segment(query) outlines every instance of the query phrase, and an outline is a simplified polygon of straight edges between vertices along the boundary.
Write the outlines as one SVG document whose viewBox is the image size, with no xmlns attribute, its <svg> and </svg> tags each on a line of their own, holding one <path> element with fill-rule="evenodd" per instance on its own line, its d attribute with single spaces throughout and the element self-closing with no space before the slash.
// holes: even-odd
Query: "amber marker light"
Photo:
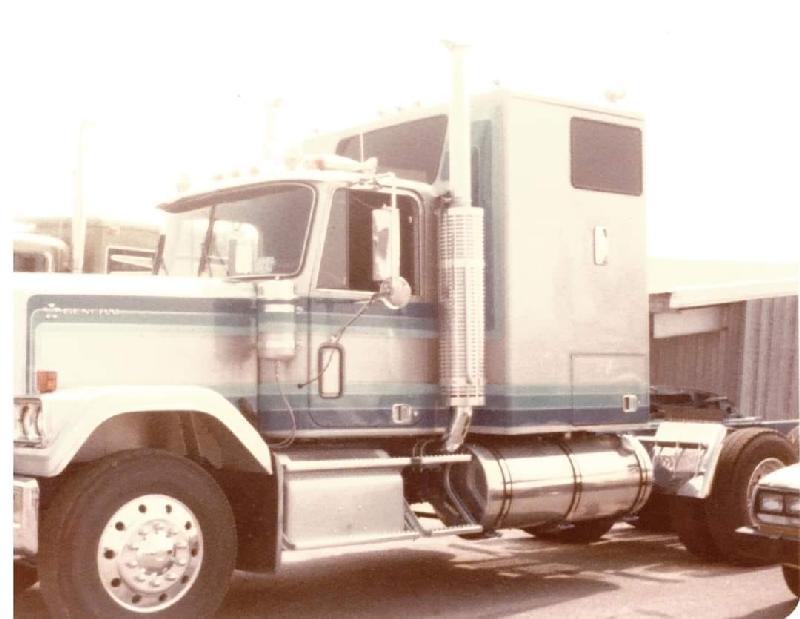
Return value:
<svg viewBox="0 0 800 619">
<path fill-rule="evenodd" d="M 38 393 L 47 393 L 55 391 L 57 387 L 57 371 L 38 370 L 36 373 L 36 385 Z"/>
</svg>

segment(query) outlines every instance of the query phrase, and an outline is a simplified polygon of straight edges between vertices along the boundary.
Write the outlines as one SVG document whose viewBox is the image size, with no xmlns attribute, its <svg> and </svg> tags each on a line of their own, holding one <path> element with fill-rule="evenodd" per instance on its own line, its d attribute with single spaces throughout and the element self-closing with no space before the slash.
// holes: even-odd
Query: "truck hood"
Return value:
<svg viewBox="0 0 800 619">
<path fill-rule="evenodd" d="M 114 314 L 123 302 L 128 307 L 137 305 L 137 299 L 142 299 L 142 305 L 156 299 L 168 306 L 171 300 L 201 299 L 229 300 L 254 299 L 256 294 L 255 282 L 230 281 L 208 278 L 195 278 L 90 274 L 42 273 L 11 273 L 13 308 L 13 391 L 17 396 L 26 393 L 28 387 L 26 375 L 31 369 L 28 362 L 38 346 L 31 333 L 39 318 L 65 318 L 80 316 Z M 76 339 L 73 345 L 80 348 L 81 342 Z"/>
</svg>

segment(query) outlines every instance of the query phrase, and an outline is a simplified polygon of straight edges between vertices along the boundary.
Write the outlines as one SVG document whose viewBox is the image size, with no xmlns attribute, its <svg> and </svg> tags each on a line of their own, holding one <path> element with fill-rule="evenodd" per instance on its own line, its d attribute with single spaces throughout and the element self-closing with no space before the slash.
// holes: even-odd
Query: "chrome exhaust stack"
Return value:
<svg viewBox="0 0 800 619">
<path fill-rule="evenodd" d="M 440 381 L 443 395 L 452 415 L 449 427 L 444 437 L 444 450 L 451 453 L 460 449 L 468 432 L 474 406 L 485 405 L 484 346 L 485 333 L 484 300 L 484 283 L 483 210 L 471 205 L 471 158 L 469 104 L 464 85 L 463 60 L 467 47 L 456 43 L 445 43 L 450 50 L 452 62 L 452 90 L 448 126 L 449 171 L 452 202 L 440 212 L 439 233 L 439 303 L 441 315 L 440 354 Z"/>
</svg>

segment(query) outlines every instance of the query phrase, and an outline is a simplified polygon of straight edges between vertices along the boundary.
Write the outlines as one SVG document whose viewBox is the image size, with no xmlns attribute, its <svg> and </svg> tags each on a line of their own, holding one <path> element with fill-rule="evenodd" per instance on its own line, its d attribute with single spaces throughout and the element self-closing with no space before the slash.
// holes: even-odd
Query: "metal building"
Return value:
<svg viewBox="0 0 800 619">
<path fill-rule="evenodd" d="M 727 396 L 742 415 L 774 420 L 797 418 L 800 413 L 798 405 L 798 267 L 794 265 L 763 265 L 728 263 L 706 263 L 657 260 L 650 259 L 649 282 L 651 323 L 650 364 L 651 384 L 696 389 Z"/>
</svg>

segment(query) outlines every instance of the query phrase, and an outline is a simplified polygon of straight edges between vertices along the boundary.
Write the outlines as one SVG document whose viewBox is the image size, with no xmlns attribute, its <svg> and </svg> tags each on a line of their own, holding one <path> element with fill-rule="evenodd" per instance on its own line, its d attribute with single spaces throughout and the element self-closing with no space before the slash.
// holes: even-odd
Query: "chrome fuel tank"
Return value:
<svg viewBox="0 0 800 619">
<path fill-rule="evenodd" d="M 652 467 L 650 457 L 639 441 L 629 436 L 603 435 L 577 435 L 568 439 L 516 442 L 491 445 L 467 445 L 465 449 L 473 455 L 473 461 L 450 469 L 450 485 L 476 520 L 487 529 L 537 526 L 624 515 L 638 511 L 648 498 L 652 487 Z"/>
</svg>

